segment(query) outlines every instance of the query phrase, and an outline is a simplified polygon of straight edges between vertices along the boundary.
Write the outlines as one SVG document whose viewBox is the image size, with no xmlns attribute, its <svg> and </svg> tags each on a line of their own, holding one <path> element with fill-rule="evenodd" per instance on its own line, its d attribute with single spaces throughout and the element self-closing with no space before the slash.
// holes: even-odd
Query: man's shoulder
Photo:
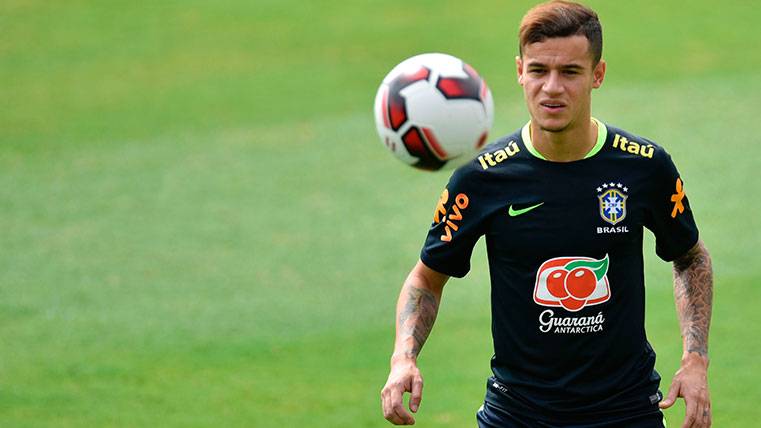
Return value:
<svg viewBox="0 0 761 428">
<path fill-rule="evenodd" d="M 670 156 L 663 146 L 650 139 L 606 123 L 607 133 L 608 133 L 607 142 L 608 151 L 617 156 L 635 159 L 650 160 L 662 161 Z"/>
<path fill-rule="evenodd" d="M 519 157 L 523 154 L 520 131 L 511 134 L 503 136 L 488 144 L 478 151 L 472 159 L 458 169 L 461 174 L 469 175 L 484 176 L 488 177 L 492 172 L 505 167 L 510 164 L 507 161 L 515 159 Z"/>
<path fill-rule="evenodd" d="M 482 154 L 495 151 L 496 150 L 504 149 L 512 143 L 518 142 L 521 138 L 521 128 L 510 134 L 499 137 L 499 138 L 483 147 L 479 153 Z"/>
<path fill-rule="evenodd" d="M 454 170 L 449 180 L 448 189 L 462 189 L 477 193 L 488 193 L 498 188 L 498 184 L 504 182 L 505 177 L 504 173 L 510 163 L 523 154 L 522 144 L 519 144 L 520 133 L 514 133 L 499 138 L 483 147 L 466 162 Z"/>
</svg>

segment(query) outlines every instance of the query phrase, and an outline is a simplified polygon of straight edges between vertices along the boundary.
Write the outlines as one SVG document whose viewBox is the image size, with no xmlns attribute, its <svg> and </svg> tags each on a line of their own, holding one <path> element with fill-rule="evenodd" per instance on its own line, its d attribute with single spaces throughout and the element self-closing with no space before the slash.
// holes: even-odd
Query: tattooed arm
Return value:
<svg viewBox="0 0 761 428">
<path fill-rule="evenodd" d="M 684 398 L 686 406 L 686 416 L 682 427 L 711 427 L 711 406 L 707 383 L 708 351 L 708 336 L 712 307 L 713 277 L 711 260 L 708 252 L 702 242 L 698 241 L 696 245 L 681 257 L 674 261 L 674 293 L 683 342 L 683 354 L 680 368 L 674 376 L 667 398 L 661 402 L 660 407 L 665 408 L 671 407 L 679 396 Z"/>
<path fill-rule="evenodd" d="M 403 406 L 403 393 L 411 392 L 409 407 L 412 412 L 417 412 L 422 396 L 423 380 L 416 363 L 417 357 L 433 326 L 437 314 L 443 288 L 449 277 L 432 270 L 419 260 L 404 282 L 397 304 L 396 333 L 394 352 L 391 358 L 391 368 L 389 376 L 381 394 L 384 418 L 397 425 L 407 425 L 414 424 L 415 420 Z"/>
</svg>

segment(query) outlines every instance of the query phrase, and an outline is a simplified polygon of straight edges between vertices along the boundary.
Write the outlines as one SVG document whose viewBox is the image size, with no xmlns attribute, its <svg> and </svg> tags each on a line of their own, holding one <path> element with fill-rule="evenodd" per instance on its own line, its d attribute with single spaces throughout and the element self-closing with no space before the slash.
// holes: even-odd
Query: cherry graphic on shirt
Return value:
<svg viewBox="0 0 761 428">
<path fill-rule="evenodd" d="M 583 300 L 590 296 L 595 290 L 597 279 L 594 272 L 590 269 L 586 267 L 578 267 L 571 270 L 565 277 L 565 288 L 568 293 L 575 298 Z"/>
<path fill-rule="evenodd" d="M 607 253 L 603 258 L 597 259 L 585 256 L 568 256 L 552 258 L 544 262 L 538 269 L 534 292 L 534 301 L 538 304 L 544 306 L 559 306 L 570 312 L 577 312 L 590 305 L 595 305 L 606 302 L 610 299 L 610 289 L 607 276 L 609 261 Z"/>
<path fill-rule="evenodd" d="M 559 299 L 562 299 L 568 297 L 568 293 L 566 290 L 565 283 L 567 276 L 569 272 L 566 270 L 561 268 L 551 273 L 547 278 L 547 288 L 551 295 Z"/>
<path fill-rule="evenodd" d="M 586 303 L 586 299 L 576 299 L 570 296 L 560 300 L 561 305 L 565 308 L 571 311 L 576 311 L 582 308 Z"/>
</svg>

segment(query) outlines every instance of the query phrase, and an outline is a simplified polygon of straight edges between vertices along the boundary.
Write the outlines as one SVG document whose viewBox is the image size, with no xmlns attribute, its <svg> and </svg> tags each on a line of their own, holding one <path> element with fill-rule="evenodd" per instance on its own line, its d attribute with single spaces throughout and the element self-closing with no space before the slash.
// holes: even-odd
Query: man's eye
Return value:
<svg viewBox="0 0 761 428">
<path fill-rule="evenodd" d="M 546 71 L 545 70 L 539 69 L 531 69 L 530 68 L 529 73 L 534 74 L 542 74 Z"/>
</svg>

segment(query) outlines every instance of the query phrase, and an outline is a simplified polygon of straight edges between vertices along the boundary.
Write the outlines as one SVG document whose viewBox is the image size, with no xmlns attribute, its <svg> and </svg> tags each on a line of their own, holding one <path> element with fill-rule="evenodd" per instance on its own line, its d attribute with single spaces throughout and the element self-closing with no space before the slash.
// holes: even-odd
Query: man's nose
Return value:
<svg viewBox="0 0 761 428">
<path fill-rule="evenodd" d="M 550 94 L 559 94 L 563 92 L 564 88 L 562 84 L 560 73 L 555 71 L 551 71 L 547 76 L 542 88 L 545 93 Z"/>
</svg>

